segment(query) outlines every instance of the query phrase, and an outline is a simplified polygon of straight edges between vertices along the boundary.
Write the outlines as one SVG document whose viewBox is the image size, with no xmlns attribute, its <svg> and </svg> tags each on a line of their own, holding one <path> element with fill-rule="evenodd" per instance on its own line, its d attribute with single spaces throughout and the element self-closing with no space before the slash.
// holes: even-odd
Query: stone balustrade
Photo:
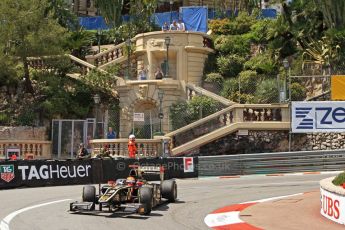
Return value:
<svg viewBox="0 0 345 230">
<path fill-rule="evenodd" d="M 126 46 L 124 42 L 104 51 L 99 53 L 95 55 L 90 55 L 86 56 L 86 61 L 98 67 L 108 63 L 122 57 L 124 57 L 125 54 L 124 49 Z"/>
<path fill-rule="evenodd" d="M 111 157 L 121 157 L 128 158 L 128 139 L 96 139 L 90 141 L 92 148 L 92 155 L 95 156 L 99 154 L 103 151 L 108 151 Z M 136 139 L 137 148 L 138 152 L 138 158 L 153 157 L 158 157 L 162 156 L 163 150 L 163 139 Z"/>
<path fill-rule="evenodd" d="M 24 159 L 30 156 L 34 158 L 35 159 L 50 159 L 51 157 L 51 145 L 52 145 L 51 141 L 31 140 L 0 140 L 0 159 L 5 159 L 6 157 L 6 150 L 7 148 L 12 147 L 19 148 L 20 150 L 21 155 L 21 159 Z"/>
<path fill-rule="evenodd" d="M 211 115 L 179 129 L 165 135 L 172 138 L 172 144 L 174 148 L 202 136 L 210 133 L 216 130 L 232 124 L 239 123 L 269 122 L 288 122 L 290 121 L 288 104 L 236 104 L 229 107 Z"/>
<path fill-rule="evenodd" d="M 203 95 L 213 99 L 214 100 L 218 102 L 222 105 L 223 105 L 223 109 L 226 106 L 230 106 L 236 103 L 209 91 L 195 85 L 190 83 L 189 83 L 186 85 L 187 99 L 190 100 L 195 96 L 199 96 Z"/>
</svg>

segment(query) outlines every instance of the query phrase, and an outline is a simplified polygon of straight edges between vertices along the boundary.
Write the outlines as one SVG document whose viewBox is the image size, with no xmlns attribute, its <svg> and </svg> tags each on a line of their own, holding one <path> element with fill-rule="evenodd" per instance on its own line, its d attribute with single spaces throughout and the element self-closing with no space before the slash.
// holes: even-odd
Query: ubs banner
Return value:
<svg viewBox="0 0 345 230">
<path fill-rule="evenodd" d="M 10 161 L 0 162 L 0 188 L 8 188 L 24 186 L 37 186 L 54 185 L 77 184 L 84 184 L 91 183 L 93 178 L 92 165 L 90 160 L 81 160 L 75 161 L 69 160 L 71 161 Z"/>
<path fill-rule="evenodd" d="M 324 132 L 345 132 L 345 101 L 321 101 L 319 102 L 292 102 L 291 112 L 292 122 L 292 133 L 301 133 Z"/>
</svg>

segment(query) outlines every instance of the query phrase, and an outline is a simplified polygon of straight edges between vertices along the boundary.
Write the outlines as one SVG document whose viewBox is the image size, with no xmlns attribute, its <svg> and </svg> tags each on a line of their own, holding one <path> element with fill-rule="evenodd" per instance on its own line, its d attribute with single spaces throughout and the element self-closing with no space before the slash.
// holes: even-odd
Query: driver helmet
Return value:
<svg viewBox="0 0 345 230">
<path fill-rule="evenodd" d="M 136 182 L 135 178 L 131 176 L 129 177 L 127 177 L 126 181 L 127 185 L 132 186 L 134 186 Z"/>
</svg>

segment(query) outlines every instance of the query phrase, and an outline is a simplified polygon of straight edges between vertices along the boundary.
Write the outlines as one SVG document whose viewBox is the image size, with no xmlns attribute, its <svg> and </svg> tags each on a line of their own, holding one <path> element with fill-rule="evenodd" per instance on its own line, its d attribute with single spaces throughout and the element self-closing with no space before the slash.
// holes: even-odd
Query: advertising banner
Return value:
<svg viewBox="0 0 345 230">
<path fill-rule="evenodd" d="M 321 208 L 320 213 L 325 217 L 340 224 L 345 224 L 345 197 L 329 192 L 321 188 L 320 187 L 321 199 Z"/>
<path fill-rule="evenodd" d="M 29 161 L 21 160 L 19 161 L 5 161 L 0 163 L 0 188 L 9 188 L 23 186 L 27 186 L 31 187 L 51 185 L 84 184 L 92 182 L 93 175 L 92 168 L 92 163 L 90 160 L 62 161 Z"/>
<path fill-rule="evenodd" d="M 344 89 L 345 85 L 345 76 L 343 75 L 335 75 L 331 76 L 331 99 L 334 100 L 345 100 L 345 93 Z"/>
<path fill-rule="evenodd" d="M 304 133 L 327 132 L 345 132 L 345 101 L 321 101 L 319 102 L 292 102 L 291 111 L 291 127 L 293 133 Z"/>
<path fill-rule="evenodd" d="M 105 183 L 110 180 L 115 180 L 121 178 L 127 178 L 134 166 L 158 167 L 162 166 L 164 169 L 164 179 L 181 178 L 189 178 L 198 177 L 198 158 L 189 157 L 187 158 L 156 158 L 128 159 L 120 158 L 116 159 L 112 158 L 81 160 L 31 160 L 13 160 L 0 161 L 0 189 L 5 189 L 25 186 L 30 187 L 68 185 L 72 185 L 98 183 Z M 159 180 L 159 174 L 153 175 L 146 175 L 144 179 L 151 180 Z"/>
</svg>

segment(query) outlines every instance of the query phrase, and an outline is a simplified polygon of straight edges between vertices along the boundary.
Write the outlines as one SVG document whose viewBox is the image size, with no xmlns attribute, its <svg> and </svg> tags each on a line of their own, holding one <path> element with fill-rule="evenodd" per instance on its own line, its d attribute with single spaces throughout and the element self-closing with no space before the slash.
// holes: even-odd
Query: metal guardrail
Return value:
<svg viewBox="0 0 345 230">
<path fill-rule="evenodd" d="M 234 155 L 210 156 L 199 157 L 199 163 L 198 167 L 199 171 L 199 176 L 225 176 L 238 175 L 261 174 L 277 174 L 282 173 L 305 172 L 330 171 L 345 170 L 345 150 L 335 150 L 333 151 L 308 151 L 271 153 L 249 154 Z"/>
</svg>

